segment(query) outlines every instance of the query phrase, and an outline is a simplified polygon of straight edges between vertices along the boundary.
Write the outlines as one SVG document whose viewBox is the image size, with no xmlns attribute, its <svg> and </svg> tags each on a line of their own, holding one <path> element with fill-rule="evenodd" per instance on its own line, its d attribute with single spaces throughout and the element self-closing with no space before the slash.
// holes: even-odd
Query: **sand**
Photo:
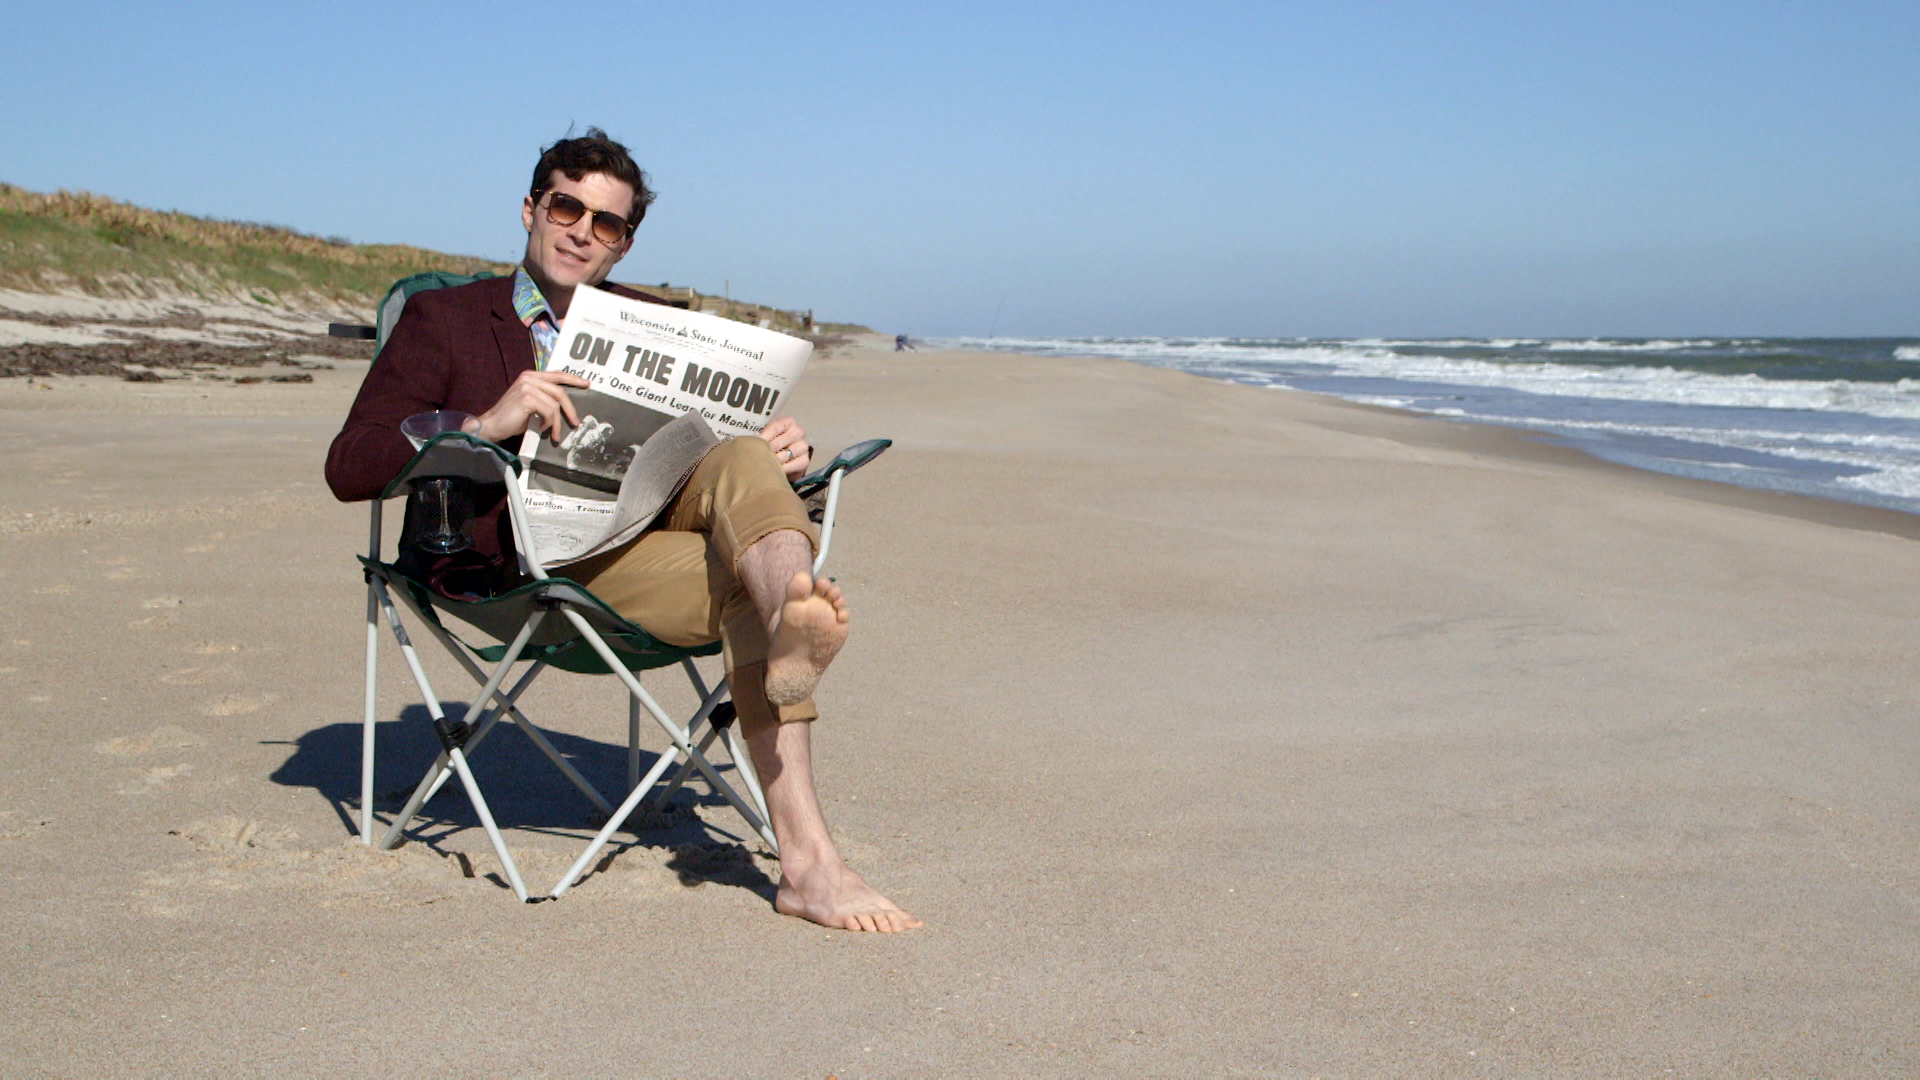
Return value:
<svg viewBox="0 0 1920 1080">
<path fill-rule="evenodd" d="M 816 742 L 829 820 L 856 866 L 929 927 L 886 938 L 824 931 L 770 910 L 772 864 L 722 810 L 635 838 L 560 902 L 515 905 L 461 796 L 449 790 L 413 844 L 378 854 L 352 842 L 365 595 L 350 557 L 365 537 L 366 508 L 332 502 L 319 463 L 365 365 L 334 358 L 306 384 L 0 378 L 1 687 L 10 698 L 0 799 L 6 1072 L 30 1074 L 949 1075 L 1910 1075 L 1920 1068 L 1920 752 L 1908 672 L 1920 646 L 1914 518 L 1629 473 L 1518 436 L 1112 362 L 944 352 L 892 353 L 873 338 L 817 361 L 794 406 L 822 447 L 885 434 L 898 443 L 851 486 L 831 567 L 854 603 L 854 636 L 823 688 Z M 477 762 L 532 886 L 545 889 L 598 822 L 514 733 L 502 731 Z M 613 686 L 582 679 L 550 684 L 529 706 L 588 774 L 617 785 L 625 718 Z M 382 697 L 385 793 L 409 786 L 432 749 L 411 687 L 393 679 Z M 466 696 L 444 657 L 433 668 L 449 700 Z"/>
</svg>

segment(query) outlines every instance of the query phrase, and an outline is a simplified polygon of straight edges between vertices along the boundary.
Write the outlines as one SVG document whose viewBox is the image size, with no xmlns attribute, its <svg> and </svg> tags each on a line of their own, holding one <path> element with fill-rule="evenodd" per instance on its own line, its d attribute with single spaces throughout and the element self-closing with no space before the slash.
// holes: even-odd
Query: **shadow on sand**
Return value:
<svg viewBox="0 0 1920 1080">
<path fill-rule="evenodd" d="M 469 757 L 470 766 L 500 828 L 570 837 L 583 842 L 605 823 L 605 816 L 512 724 L 502 722 Z M 713 883 L 750 889 L 771 903 L 776 886 L 756 864 L 748 843 L 755 840 L 742 822 L 732 820 L 725 829 L 694 815 L 692 807 L 728 807 L 724 798 L 707 790 L 696 774 L 664 811 L 636 811 L 622 827 L 630 841 L 617 832 L 599 866 L 631 846 L 673 850 L 667 865 L 687 887 Z M 294 751 L 269 779 L 286 786 L 312 788 L 328 801 L 350 834 L 358 831 L 361 724 L 339 723 L 313 729 L 289 744 Z M 404 707 L 397 719 L 376 723 L 375 837 L 382 835 L 440 752 L 425 705 Z M 552 745 L 616 807 L 626 793 L 626 746 L 542 728 Z M 457 777 L 448 780 L 413 820 L 405 837 L 446 856 L 445 838 L 481 825 Z M 448 716 L 463 716 L 466 702 L 444 702 L 443 709 Z M 660 755 L 642 749 L 641 771 L 652 768 Z M 724 777 L 734 767 L 714 762 Z M 485 875 L 504 887 L 496 874 Z"/>
</svg>

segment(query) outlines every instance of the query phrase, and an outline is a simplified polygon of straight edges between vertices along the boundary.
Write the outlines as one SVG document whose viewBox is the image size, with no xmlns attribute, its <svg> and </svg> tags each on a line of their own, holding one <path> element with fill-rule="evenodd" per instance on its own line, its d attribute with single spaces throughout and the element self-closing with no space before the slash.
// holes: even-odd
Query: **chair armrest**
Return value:
<svg viewBox="0 0 1920 1080">
<path fill-rule="evenodd" d="M 481 483 L 501 483 L 506 471 L 520 472 L 521 462 L 517 455 L 492 442 L 464 432 L 446 432 L 429 439 L 380 495 L 381 499 L 403 496 L 409 492 L 413 478 L 460 476 Z"/>
<path fill-rule="evenodd" d="M 851 473 L 873 460 L 892 445 L 892 440 L 881 438 L 862 441 L 844 449 L 823 466 L 794 481 L 792 486 L 796 494 L 804 499 L 825 488 L 835 472 Z"/>
</svg>

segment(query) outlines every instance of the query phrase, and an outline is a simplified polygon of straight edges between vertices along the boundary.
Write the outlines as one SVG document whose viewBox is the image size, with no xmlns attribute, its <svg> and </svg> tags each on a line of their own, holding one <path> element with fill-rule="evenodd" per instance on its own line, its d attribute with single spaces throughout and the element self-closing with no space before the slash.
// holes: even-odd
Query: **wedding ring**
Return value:
<svg viewBox="0 0 1920 1080">
<path fill-rule="evenodd" d="M 782 462 L 790 462 L 794 457 L 794 452 L 789 448 L 782 450 L 783 457 Z"/>
</svg>

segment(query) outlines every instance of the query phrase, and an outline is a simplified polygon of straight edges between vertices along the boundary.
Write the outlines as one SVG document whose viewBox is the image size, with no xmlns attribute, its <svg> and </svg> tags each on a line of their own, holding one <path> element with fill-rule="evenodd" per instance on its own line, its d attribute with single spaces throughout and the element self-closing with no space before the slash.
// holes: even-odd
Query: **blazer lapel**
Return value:
<svg viewBox="0 0 1920 1080">
<path fill-rule="evenodd" d="M 493 330 L 502 367 L 503 384 L 510 384 L 523 372 L 534 369 L 534 356 L 530 333 L 513 309 L 510 283 L 508 288 L 500 292 L 493 306 L 494 323 Z"/>
</svg>

